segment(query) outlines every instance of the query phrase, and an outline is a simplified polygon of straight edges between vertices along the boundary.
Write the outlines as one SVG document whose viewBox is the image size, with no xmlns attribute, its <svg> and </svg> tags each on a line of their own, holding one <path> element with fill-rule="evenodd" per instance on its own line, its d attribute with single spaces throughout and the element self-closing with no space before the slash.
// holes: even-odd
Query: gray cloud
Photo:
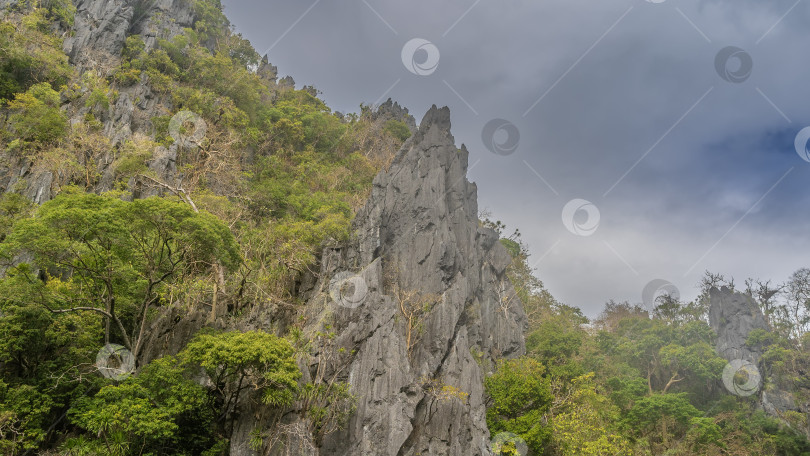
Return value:
<svg viewBox="0 0 810 456">
<path fill-rule="evenodd" d="M 810 206 L 806 188 L 810 167 L 792 150 L 795 134 L 810 123 L 808 47 L 810 4 L 793 0 L 764 2 L 727 0 L 650 3 L 645 1 L 528 0 L 463 2 L 321 1 L 279 40 L 312 3 L 296 0 L 266 1 L 225 1 L 228 17 L 260 52 L 277 43 L 267 54 L 282 74 L 293 75 L 298 84 L 314 84 L 334 110 L 355 111 L 361 102 L 372 103 L 385 94 L 406 105 L 418 119 L 432 103 L 451 106 L 455 138 L 471 150 L 470 178 L 478 183 L 480 204 L 512 227 L 520 227 L 538 265 L 539 274 L 555 297 L 595 315 L 608 298 L 640 302 L 643 285 L 655 278 L 667 279 L 679 287 L 683 298 L 694 298 L 699 277 L 706 268 L 742 279 L 751 276 L 784 280 L 794 269 L 810 264 L 807 216 Z M 432 41 L 442 53 L 435 73 L 423 77 L 407 72 L 399 57 L 403 44 L 415 36 Z M 601 210 L 600 226 L 593 236 L 579 237 L 566 230 L 561 221 L 562 206 L 575 197 L 591 201 Z M 516 153 L 505 156 L 491 154 L 481 142 L 481 129 L 492 118 L 508 119 L 519 129 L 521 141 Z M 725 82 L 715 70 L 715 56 L 724 46 L 744 48 L 754 62 L 751 77 L 741 84 Z"/>
</svg>

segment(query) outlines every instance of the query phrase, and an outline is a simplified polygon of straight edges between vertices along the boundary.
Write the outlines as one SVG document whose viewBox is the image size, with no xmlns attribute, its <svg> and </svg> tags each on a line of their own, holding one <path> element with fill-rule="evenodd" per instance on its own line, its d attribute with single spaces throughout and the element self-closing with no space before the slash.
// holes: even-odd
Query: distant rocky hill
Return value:
<svg viewBox="0 0 810 456">
<path fill-rule="evenodd" d="M 727 377 L 734 370 L 750 371 L 737 383 L 742 383 L 741 395 L 756 395 L 760 407 L 771 416 L 782 419 L 787 412 L 797 412 L 810 415 L 810 404 L 797 399 L 795 385 L 779 381 L 766 375 L 766 370 L 763 364 L 763 350 L 760 345 L 751 343 L 749 338 L 755 330 L 767 331 L 771 330 L 757 304 L 750 295 L 733 291 L 727 287 L 715 288 L 710 289 L 710 302 L 709 315 L 710 323 L 717 335 L 716 349 L 721 356 L 730 362 L 730 368 L 724 373 Z M 810 427 L 801 430 L 810 437 Z M 727 383 L 732 379 L 724 378 Z M 731 392 L 736 389 L 732 385 Z"/>
</svg>

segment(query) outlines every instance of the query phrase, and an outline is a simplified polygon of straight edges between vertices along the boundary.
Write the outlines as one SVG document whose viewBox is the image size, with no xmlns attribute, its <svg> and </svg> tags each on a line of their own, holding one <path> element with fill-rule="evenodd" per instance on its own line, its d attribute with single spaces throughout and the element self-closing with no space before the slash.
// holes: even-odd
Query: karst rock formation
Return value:
<svg viewBox="0 0 810 456">
<path fill-rule="evenodd" d="M 374 111 L 373 120 L 400 119 L 413 133 L 387 167 L 375 178 L 370 198 L 356 216 L 348 244 L 325 248 L 319 262 L 320 274 L 305 277 L 297 294 L 308 303 L 293 319 L 304 322 L 304 336 L 317 339 L 318 331 L 335 333 L 328 346 L 312 353 L 313 365 L 301 365 L 305 382 L 317 374 L 348 383 L 358 402 L 344 428 L 318 437 L 310 432 L 300 410 L 272 411 L 251 398 L 245 400 L 230 443 L 232 455 L 276 454 L 317 455 L 490 455 L 490 436 L 486 425 L 483 383 L 487 374 L 494 371 L 496 360 L 525 354 L 523 334 L 528 323 L 518 298 L 505 273 L 513 259 L 499 241 L 496 231 L 479 226 L 476 185 L 467 180 L 468 153 L 465 147 L 458 148 L 451 133 L 449 108 L 431 107 L 418 126 L 407 110 L 389 100 Z M 63 39 L 63 50 L 79 73 L 92 70 L 105 77 L 120 59 L 127 36 L 142 35 L 147 52 L 161 39 L 171 39 L 196 22 L 193 1 L 76 0 L 75 23 L 56 31 Z M 150 118 L 176 111 L 170 94 L 155 92 L 144 78 L 132 85 L 118 88 L 118 97 L 105 111 L 96 113 L 112 149 L 95 164 L 100 177 L 90 191 L 101 192 L 114 188 L 114 149 L 135 136 L 153 134 Z M 206 323 L 222 329 L 263 329 L 282 334 L 291 322 L 267 319 L 238 323 L 209 322 L 204 314 L 185 315 L 173 308 L 151 327 L 142 362 L 178 352 Z M 0 192 L 14 188 L 40 205 L 58 193 L 58 172 L 28 157 L 10 156 L 0 162 Z M 177 145 L 157 147 L 147 165 L 162 181 L 175 186 L 182 180 Z M 265 58 L 256 70 L 271 88 L 295 83 L 289 77 L 277 82 L 277 70 Z M 65 99 L 61 107 L 72 124 L 83 118 L 91 108 Z M 257 430 L 281 438 L 258 452 L 250 447 L 251 435 Z M 128 184 L 135 199 L 165 192 L 134 180 Z M 13 11 L 19 0 L 0 0 L 0 10 Z M 245 150 L 245 161 L 255 151 Z"/>
<path fill-rule="evenodd" d="M 327 377 L 334 375 L 349 382 L 358 399 L 357 409 L 344 429 L 326 436 L 315 451 L 312 442 L 287 443 L 298 450 L 294 454 L 346 455 L 489 455 L 489 435 L 486 425 L 483 380 L 497 359 L 518 356 L 525 352 L 523 334 L 527 322 L 521 304 L 505 274 L 511 258 L 493 230 L 478 226 L 476 187 L 466 179 L 468 151 L 456 147 L 450 131 L 450 109 L 433 107 L 427 112 L 413 137 L 405 143 L 387 170 L 376 176 L 371 196 L 353 223 L 353 239 L 348 245 L 326 249 L 322 259 L 320 278 L 309 299 L 306 316 L 310 333 L 322 329 L 327 323 L 336 334 L 333 352 L 338 354 L 327 365 Z M 256 423 L 251 416 L 246 416 L 234 436 L 243 442 Z M 252 454 L 249 449 L 234 442 L 232 454 Z M 409 345 L 408 313 L 419 305 L 411 325 Z M 436 393 L 443 387 L 456 394 Z M 304 367 L 314 373 L 318 365 Z M 350 283 L 352 290 L 340 289 Z"/>
</svg>

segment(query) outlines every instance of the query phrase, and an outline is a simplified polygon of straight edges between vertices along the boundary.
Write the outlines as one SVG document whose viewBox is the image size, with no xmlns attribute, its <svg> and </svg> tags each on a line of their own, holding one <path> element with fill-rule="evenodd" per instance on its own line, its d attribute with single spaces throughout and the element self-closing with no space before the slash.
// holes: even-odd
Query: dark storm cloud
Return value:
<svg viewBox="0 0 810 456">
<path fill-rule="evenodd" d="M 269 48 L 269 59 L 299 84 L 315 84 L 333 109 L 349 112 L 389 96 L 411 109 L 418 121 L 432 103 L 451 106 L 455 138 L 470 148 L 470 177 L 479 184 L 479 204 L 510 226 L 520 228 L 531 247 L 541 277 L 555 296 L 594 315 L 608 298 L 639 302 L 646 282 L 664 277 L 680 288 L 682 297 L 692 298 L 701 273 L 707 269 L 735 276 L 740 283 L 747 275 L 780 280 L 797 268 L 810 264 L 808 229 L 810 163 L 801 160 L 792 145 L 797 132 L 810 123 L 810 65 L 805 54 L 810 45 L 810 1 L 613 1 L 551 0 L 409 1 L 250 1 L 226 1 L 226 14 L 260 52 Z M 515 153 L 499 156 L 488 151 L 481 139 L 482 128 L 493 118 L 507 119 L 519 129 L 520 145 Z M 599 210 L 599 227 L 586 238 L 569 232 L 561 219 L 563 207 L 575 197 L 591 201 Z M 403 45 L 414 37 L 430 41 L 440 52 L 439 64 L 431 74 L 420 76 L 408 71 L 400 58 Z M 717 53 L 729 46 L 741 48 L 754 64 L 749 74 L 736 57 L 716 71 Z"/>
</svg>

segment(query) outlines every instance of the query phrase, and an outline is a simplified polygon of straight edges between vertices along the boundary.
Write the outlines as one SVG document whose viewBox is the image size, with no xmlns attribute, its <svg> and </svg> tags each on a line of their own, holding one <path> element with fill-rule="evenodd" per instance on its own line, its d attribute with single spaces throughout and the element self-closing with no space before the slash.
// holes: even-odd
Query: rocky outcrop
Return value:
<svg viewBox="0 0 810 456">
<path fill-rule="evenodd" d="M 46 169 L 44 166 L 38 165 L 25 158 L 15 156 L 6 158 L 6 160 L 0 160 L 0 194 L 7 189 L 16 191 L 23 195 L 37 204 L 40 204 L 51 199 L 51 187 L 53 180 L 53 173 Z"/>
<path fill-rule="evenodd" d="M 415 133 L 417 129 L 414 117 L 409 114 L 409 110 L 391 99 L 389 97 L 385 102 L 381 104 L 372 112 L 371 116 L 372 120 L 377 121 L 397 120 L 406 124 L 411 132 L 411 133 Z"/>
<path fill-rule="evenodd" d="M 351 243 L 324 251 L 320 279 L 307 304 L 305 332 L 314 337 L 317 331 L 333 331 L 335 336 L 331 353 L 317 353 L 328 378 L 334 376 L 347 382 L 358 401 L 356 410 L 342 430 L 326 435 L 316 448 L 302 454 L 339 455 L 489 455 L 489 435 L 485 420 L 483 379 L 496 359 L 524 354 L 525 313 L 504 272 L 512 260 L 493 230 L 480 227 L 477 218 L 477 189 L 467 179 L 468 151 L 456 147 L 451 133 L 449 109 L 432 107 L 413 136 L 403 146 L 389 167 L 375 178 L 371 197 L 355 218 Z M 250 413 L 238 425 L 234 436 L 247 435 L 256 423 Z M 239 437 L 232 440 L 232 454 L 251 454 Z M 305 375 L 315 372 L 319 365 L 304 366 Z M 284 424 L 294 429 L 294 418 Z"/>
<path fill-rule="evenodd" d="M 396 153 L 406 136 L 415 134 L 417 130 L 416 121 L 409 113 L 408 109 L 389 99 L 377 106 L 363 106 L 361 116 L 369 122 L 369 127 L 356 141 L 355 147 L 369 156 L 388 162 Z M 403 123 L 407 131 L 400 130 Z M 392 125 L 392 122 L 402 123 L 399 125 Z"/>
<path fill-rule="evenodd" d="M 89 64 L 95 67 L 101 64 L 104 60 L 117 59 L 120 55 L 136 9 L 125 0 L 79 0 L 76 4 L 76 11 L 72 33 L 67 36 L 63 43 L 63 48 L 73 64 Z"/>
<path fill-rule="evenodd" d="M 750 295 L 732 291 L 725 286 L 720 289 L 714 288 L 710 289 L 710 304 L 709 313 L 710 325 L 717 335 L 716 349 L 719 354 L 728 361 L 741 360 L 751 363 L 759 369 L 761 375 L 764 370 L 761 364 L 762 350 L 759 346 L 746 344 L 748 338 L 753 329 L 771 330 L 757 304 Z M 786 412 L 810 413 L 810 404 L 798 404 L 790 385 L 781 385 L 776 379 L 762 378 L 763 382 L 758 387 L 757 391 L 760 408 L 773 417 L 782 418 Z M 810 436 L 810 429 L 802 430 Z"/>
<path fill-rule="evenodd" d="M 709 318 L 710 324 L 718 336 L 716 344 L 717 351 L 721 356 L 729 361 L 739 359 L 758 365 L 762 354 L 760 348 L 746 345 L 750 332 L 756 329 L 769 330 L 769 327 L 759 307 L 752 297 L 746 294 L 735 292 L 727 287 L 718 288 L 714 287 L 710 290 L 710 299 Z"/>
<path fill-rule="evenodd" d="M 192 27 L 194 19 L 193 2 L 182 0 L 77 0 L 74 23 L 71 32 L 64 41 L 63 48 L 72 63 L 81 69 L 86 67 L 98 69 L 119 58 L 127 36 L 134 34 L 142 34 L 147 51 L 155 46 L 158 38 L 170 39 L 182 32 L 183 28 Z"/>
</svg>

